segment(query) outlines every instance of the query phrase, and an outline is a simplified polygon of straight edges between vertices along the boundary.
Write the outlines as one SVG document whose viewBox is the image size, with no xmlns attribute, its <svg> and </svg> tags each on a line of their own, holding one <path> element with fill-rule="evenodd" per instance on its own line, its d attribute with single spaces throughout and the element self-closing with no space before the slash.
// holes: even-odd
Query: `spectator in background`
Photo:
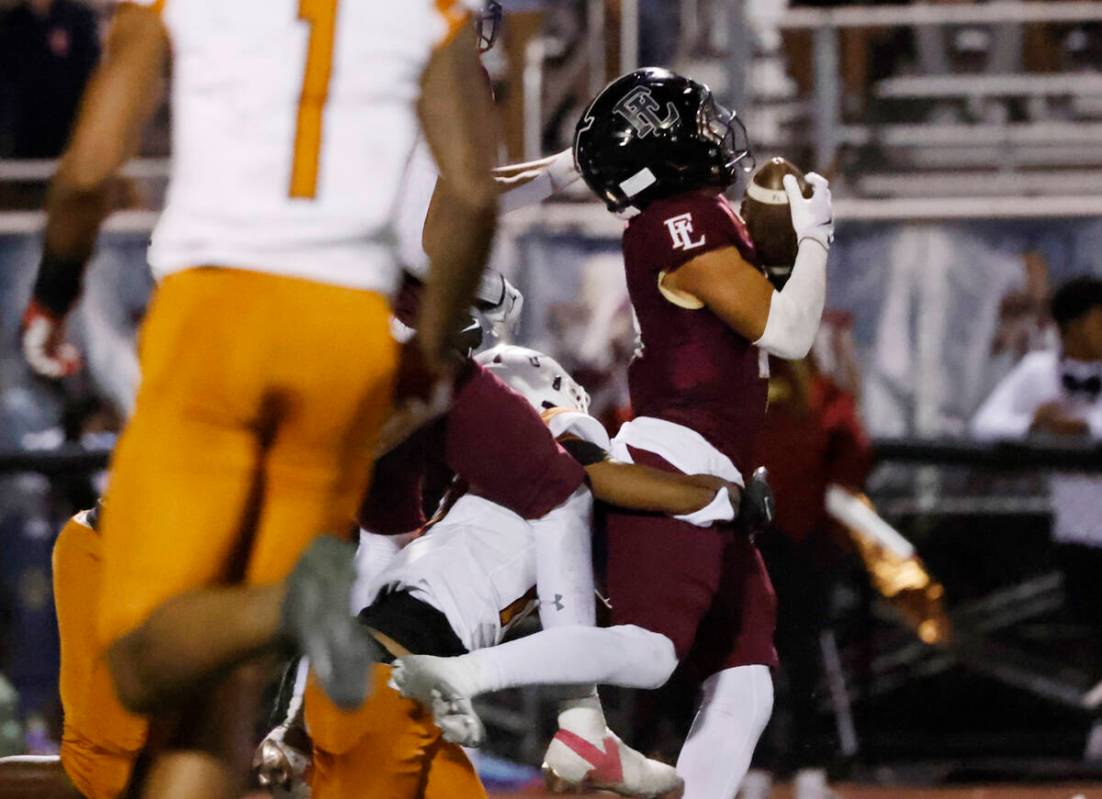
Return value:
<svg viewBox="0 0 1102 799">
<path fill-rule="evenodd" d="M 85 3 L 74 0 L 23 0 L 0 18 L 0 113 L 4 128 L 0 133 L 0 139 L 8 139 L 7 155 L 16 158 L 56 158 L 65 147 L 84 87 L 99 57 L 100 47 L 96 16 Z"/>
<path fill-rule="evenodd" d="M 976 414 L 972 424 L 972 434 L 981 439 L 1021 439 L 1032 433 L 1102 439 L 1102 289 L 1102 278 L 1079 277 L 1060 287 L 1051 299 L 1050 312 L 1059 329 L 1060 349 L 1029 353 L 998 385 Z"/>
<path fill-rule="evenodd" d="M 1050 312 L 1059 330 L 1060 349 L 1027 354 L 994 390 L 973 418 L 972 431 L 977 438 L 991 440 L 1016 440 L 1034 436 L 1060 437 L 1076 440 L 1102 441 L 1102 278 L 1079 277 L 1061 286 L 1051 298 Z M 1095 473 L 1053 473 L 1050 483 L 1056 563 L 1062 568 L 1069 607 L 1077 621 L 1096 627 L 1102 625 L 1102 479 Z M 1102 717 L 1097 718 L 1087 741 L 1086 757 L 1102 759 Z"/>
<path fill-rule="evenodd" d="M 831 580 L 830 573 L 843 552 L 833 535 L 833 524 L 826 513 L 825 496 L 828 484 L 837 484 L 860 493 L 871 463 L 871 448 L 858 417 L 855 396 L 822 372 L 813 357 L 796 363 L 771 359 L 768 410 L 759 440 L 757 461 L 767 466 L 776 498 L 776 528 L 758 540 L 777 594 L 778 610 L 776 645 L 780 656 L 781 676 L 773 719 L 765 732 L 755 760 L 756 768 L 743 783 L 742 799 L 763 799 L 771 794 L 772 775 L 795 776 L 795 799 L 827 799 L 834 796 L 827 787 L 825 767 L 836 755 L 835 741 L 819 729 L 818 707 L 824 670 L 821 635 L 828 630 Z"/>
</svg>

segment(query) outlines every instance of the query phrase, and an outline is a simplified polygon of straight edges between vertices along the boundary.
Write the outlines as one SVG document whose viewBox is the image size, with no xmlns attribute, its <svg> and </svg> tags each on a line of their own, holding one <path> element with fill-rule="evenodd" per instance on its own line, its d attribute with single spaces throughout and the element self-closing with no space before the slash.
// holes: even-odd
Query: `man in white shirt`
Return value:
<svg viewBox="0 0 1102 799">
<path fill-rule="evenodd" d="M 989 440 L 1013 440 L 1033 435 L 1102 442 L 1102 277 L 1079 277 L 1063 285 L 1051 298 L 1051 314 L 1060 331 L 1060 350 L 1030 353 L 1006 376 L 980 408 L 972 422 L 972 433 L 978 438 Z M 1069 607 L 1081 623 L 1102 625 L 1102 476 L 1088 472 L 1062 472 L 1051 475 L 1050 488 L 1053 513 L 1053 542 L 1057 544 L 1056 561 L 1062 565 Z M 1102 739 L 1102 722 L 1096 722 L 1089 746 L 1089 755 Z"/>
<path fill-rule="evenodd" d="M 1030 353 L 1005 377 L 979 409 L 972 423 L 972 434 L 981 439 L 1019 439 L 1031 433 L 1102 439 L 1102 289 L 1102 278 L 1082 277 L 1065 284 L 1053 295 L 1050 311 L 1060 331 L 1060 350 Z"/>
</svg>

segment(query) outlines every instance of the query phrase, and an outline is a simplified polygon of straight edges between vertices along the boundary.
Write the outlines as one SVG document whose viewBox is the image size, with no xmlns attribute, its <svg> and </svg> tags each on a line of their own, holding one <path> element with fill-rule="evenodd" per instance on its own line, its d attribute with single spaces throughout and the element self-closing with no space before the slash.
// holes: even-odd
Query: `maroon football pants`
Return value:
<svg viewBox="0 0 1102 799">
<path fill-rule="evenodd" d="M 777 666 L 777 656 L 773 641 L 776 622 L 776 597 L 762 558 L 755 545 L 729 525 L 701 528 L 663 515 L 609 510 L 607 516 L 607 589 L 612 606 L 612 624 L 633 624 L 671 638 L 679 659 L 699 681 L 723 669 L 748 665 Z M 630 448 L 635 462 L 668 471 L 678 470 L 653 452 Z"/>
</svg>

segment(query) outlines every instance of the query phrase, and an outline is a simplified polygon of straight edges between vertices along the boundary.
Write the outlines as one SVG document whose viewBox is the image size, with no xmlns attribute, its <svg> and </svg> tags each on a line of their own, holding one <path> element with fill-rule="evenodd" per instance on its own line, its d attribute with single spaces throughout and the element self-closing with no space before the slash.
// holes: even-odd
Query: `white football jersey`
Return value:
<svg viewBox="0 0 1102 799">
<path fill-rule="evenodd" d="M 468 18 L 467 0 L 152 0 L 120 0 L 159 9 L 171 41 L 173 60 L 172 88 L 173 160 L 165 209 L 151 239 L 150 262 L 158 277 L 186 268 L 213 265 L 299 277 L 355 288 L 392 292 L 398 273 L 394 224 L 404 173 L 417 141 L 419 127 L 415 109 L 422 73 L 434 48 L 454 34 Z"/>
<path fill-rule="evenodd" d="M 582 486 L 568 500 L 534 524 L 507 509 L 478 496 L 464 495 L 425 535 L 412 541 L 393 557 L 367 593 L 372 597 L 385 589 L 403 589 L 442 612 L 468 652 L 499 644 L 511 626 L 539 607 L 536 597 L 536 531 L 533 525 L 564 525 L 590 535 L 592 502 L 588 489 Z M 568 433 L 607 447 L 609 438 L 598 422 L 582 413 L 571 411 L 554 416 L 551 429 L 556 436 Z"/>
</svg>

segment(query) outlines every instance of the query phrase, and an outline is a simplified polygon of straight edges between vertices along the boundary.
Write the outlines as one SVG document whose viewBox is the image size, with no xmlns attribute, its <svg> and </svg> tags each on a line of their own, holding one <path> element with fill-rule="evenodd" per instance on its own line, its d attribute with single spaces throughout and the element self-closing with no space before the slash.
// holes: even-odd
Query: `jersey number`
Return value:
<svg viewBox="0 0 1102 799">
<path fill-rule="evenodd" d="M 328 99 L 333 57 L 336 15 L 338 0 L 299 0 L 299 19 L 310 24 L 310 33 L 301 93 L 298 108 L 295 141 L 289 193 L 292 198 L 312 198 L 316 196 L 321 147 L 324 109 Z"/>
</svg>

